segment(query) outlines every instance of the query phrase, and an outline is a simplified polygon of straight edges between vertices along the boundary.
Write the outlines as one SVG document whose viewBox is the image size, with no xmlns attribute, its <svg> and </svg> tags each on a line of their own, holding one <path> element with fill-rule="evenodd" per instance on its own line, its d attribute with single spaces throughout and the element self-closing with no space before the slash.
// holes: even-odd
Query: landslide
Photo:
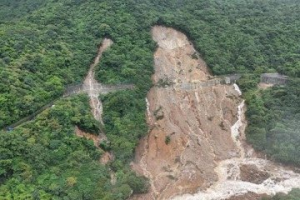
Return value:
<svg viewBox="0 0 300 200">
<path fill-rule="evenodd" d="M 200 189 L 205 190 L 218 180 L 218 176 L 214 169 L 219 161 L 233 157 L 240 154 L 239 150 L 231 139 L 230 127 L 234 124 L 237 119 L 237 106 L 241 101 L 237 92 L 232 85 L 219 85 L 191 90 L 178 89 L 180 85 L 202 82 L 209 80 L 211 76 L 205 63 L 200 57 L 185 35 L 173 29 L 157 26 L 152 29 L 153 40 L 157 42 L 158 47 L 154 55 L 155 67 L 155 73 L 152 78 L 155 87 L 150 90 L 147 97 L 147 121 L 150 129 L 148 135 L 142 139 L 137 149 L 136 161 L 133 165 L 133 168 L 150 179 L 151 188 L 149 193 L 145 195 L 132 197 L 132 199 L 168 199 L 176 194 L 193 193 Z M 168 83 L 172 86 L 164 87 Z"/>
<path fill-rule="evenodd" d="M 87 90 L 90 101 L 90 103 L 91 111 L 96 121 L 97 120 L 102 126 L 104 125 L 102 119 L 103 110 L 103 106 L 101 100 L 99 99 L 100 91 L 96 89 L 98 85 L 102 85 L 96 81 L 95 78 L 95 68 L 99 63 L 101 57 L 104 51 L 108 49 L 113 43 L 113 41 L 109 39 L 105 38 L 99 48 L 97 55 L 94 60 L 94 61 L 90 66 L 90 68 L 86 77 L 84 81 L 83 87 Z M 89 133 L 85 133 L 85 132 L 76 127 L 75 132 L 78 137 L 83 137 L 87 139 L 92 140 L 97 148 L 99 148 L 100 143 L 103 141 L 107 141 L 107 138 L 103 130 L 100 130 L 100 134 L 99 132 L 98 135 L 94 135 Z M 105 152 L 103 156 L 101 157 L 100 162 L 103 164 L 107 164 L 109 161 L 113 160 L 113 156 L 110 152 Z"/>
<path fill-rule="evenodd" d="M 205 84 L 198 84 L 208 82 L 213 78 L 209 72 L 207 67 L 185 35 L 173 29 L 155 25 L 152 30 L 152 36 L 158 47 L 154 55 L 155 72 L 152 78 L 154 86 L 149 92 L 146 99 L 147 107 L 146 117 L 149 128 L 148 135 L 142 139 L 136 150 L 136 157 L 131 166 L 136 172 L 147 177 L 150 181 L 150 188 L 148 194 L 135 195 L 130 198 L 136 200 L 161 199 L 190 200 L 248 199 L 258 199 L 265 196 L 272 196 L 278 193 L 288 193 L 294 188 L 300 188 L 300 175 L 292 170 L 262 158 L 245 142 L 245 128 L 247 124 L 245 118 L 245 101 L 240 97 L 241 91 L 237 85 Z"/>
</svg>

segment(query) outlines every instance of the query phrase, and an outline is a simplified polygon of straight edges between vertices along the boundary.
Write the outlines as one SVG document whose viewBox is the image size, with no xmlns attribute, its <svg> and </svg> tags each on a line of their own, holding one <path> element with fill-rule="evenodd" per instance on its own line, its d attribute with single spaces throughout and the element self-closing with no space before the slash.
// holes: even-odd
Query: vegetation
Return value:
<svg viewBox="0 0 300 200">
<path fill-rule="evenodd" d="M 257 148 L 265 151 L 275 159 L 285 162 L 299 164 L 299 149 L 296 145 L 299 140 L 299 97 L 298 80 L 291 81 L 287 87 L 279 87 L 259 93 L 254 88 L 260 72 L 277 71 L 295 78 L 300 78 L 300 45 L 298 41 L 300 22 L 299 16 L 300 6 L 298 0 L 233 0 L 229 1 L 219 0 L 206 1 L 202 0 L 125 0 L 51 0 L 47 1 L 35 0 L 1 0 L 0 7 L 0 129 L 5 127 L 32 113 L 41 107 L 62 94 L 66 85 L 81 82 L 86 74 L 89 66 L 95 56 L 99 45 L 104 37 L 110 37 L 114 42 L 111 48 L 105 52 L 96 72 L 98 80 L 104 83 L 132 83 L 136 85 L 135 90 L 122 91 L 100 97 L 104 104 L 104 129 L 110 142 L 101 144 L 104 150 L 114 152 L 116 159 L 109 167 L 116 172 L 117 180 L 115 185 L 110 184 L 109 168 L 98 163 L 98 158 L 102 152 L 94 147 L 91 142 L 74 136 L 74 124 L 91 133 L 97 133 L 100 127 L 88 112 L 87 98 L 83 97 L 59 100 L 54 108 L 46 110 L 33 121 L 23 125 L 11 132 L 0 132 L 0 199 L 39 199 L 125 199 L 133 192 L 138 193 L 147 191 L 146 180 L 130 172 L 129 162 L 133 159 L 134 151 L 139 139 L 148 132 L 145 117 L 145 97 L 151 86 L 151 75 L 153 71 L 153 53 L 156 47 L 150 35 L 151 27 L 156 24 L 174 27 L 187 34 L 214 74 L 222 74 L 242 72 L 250 72 L 255 77 L 245 76 L 240 82 L 248 102 L 249 140 Z M 162 81 L 162 86 L 169 83 Z"/>
<path fill-rule="evenodd" d="M 174 84 L 172 81 L 173 80 L 170 80 L 167 78 L 163 79 L 159 79 L 156 85 L 158 87 L 166 87 L 170 86 Z"/>
<path fill-rule="evenodd" d="M 293 164 L 300 165 L 300 150 L 299 146 L 300 138 L 300 114 L 299 116 L 300 110 L 300 92 L 299 87 L 300 83 L 300 79 L 291 79 L 286 86 L 277 86 L 271 89 L 264 91 L 257 91 L 256 89 L 248 90 L 245 95 L 248 105 L 248 109 L 246 113 L 248 121 L 247 133 L 248 139 L 253 145 L 256 148 L 263 151 L 273 159 L 289 164 Z"/>
<path fill-rule="evenodd" d="M 165 137 L 165 144 L 167 144 L 168 145 L 171 141 L 171 137 L 169 135 Z"/>
<path fill-rule="evenodd" d="M 110 184 L 110 177 L 108 168 L 100 164 L 98 160 L 103 151 L 96 148 L 92 141 L 75 136 L 74 131 L 74 126 L 85 124 L 81 122 L 89 118 L 90 124 L 94 121 L 89 110 L 88 99 L 86 96 L 79 96 L 71 99 L 64 99 L 56 103 L 54 107 L 48 109 L 38 116 L 36 120 L 27 123 L 10 132 L 0 132 L 0 199 L 84 199 L 125 199 L 132 192 L 141 192 L 145 191 L 144 179 L 137 177 L 125 167 L 117 173 L 118 184 L 114 185 Z"/>
<path fill-rule="evenodd" d="M 262 199 L 265 200 L 298 200 L 300 196 L 300 191 L 299 189 L 295 189 L 293 190 L 287 195 L 282 194 L 278 194 L 271 198 L 272 199 L 268 198 Z"/>
<path fill-rule="evenodd" d="M 115 155 L 118 160 L 115 166 L 118 168 L 122 168 L 126 162 L 132 160 L 134 154 L 134 150 L 140 138 L 146 134 L 148 129 L 146 125 L 145 118 L 145 113 L 143 112 L 145 109 L 144 101 L 140 100 L 145 96 L 141 96 L 135 91 L 123 91 L 116 93 L 111 93 L 101 98 L 104 103 L 104 115 L 103 119 L 105 126 L 105 132 L 108 138 L 111 143 L 111 148 Z"/>
<path fill-rule="evenodd" d="M 183 31 L 192 39 L 196 47 L 207 62 L 211 70 L 216 74 L 223 74 L 237 72 L 261 72 L 275 69 L 280 72 L 293 76 L 299 76 L 299 44 L 297 40 L 299 33 L 297 28 L 300 24 L 298 14 L 300 5 L 294 0 L 268 0 L 259 2 L 255 1 L 237 0 L 225 2 L 219 0 L 207 1 L 196 1 L 190 0 L 184 3 L 178 0 L 170 1 L 129 0 L 125 2 L 118 0 L 107 1 L 91 0 L 87 1 L 77 0 L 41 1 L 27 0 L 22 2 L 14 0 L 10 1 L 1 1 L 0 6 L 4 8 L 1 14 L 3 20 L 0 25 L 0 70 L 1 90 L 0 127 L 6 126 L 29 114 L 62 93 L 65 85 L 71 83 L 80 82 L 96 53 L 98 45 L 103 37 L 111 37 L 115 43 L 110 51 L 106 52 L 97 75 L 102 82 L 111 83 L 131 82 L 138 85 L 142 96 L 151 86 L 150 76 L 153 72 L 152 55 L 155 46 L 150 35 L 151 26 L 155 24 L 161 24 L 174 27 Z"/>
</svg>

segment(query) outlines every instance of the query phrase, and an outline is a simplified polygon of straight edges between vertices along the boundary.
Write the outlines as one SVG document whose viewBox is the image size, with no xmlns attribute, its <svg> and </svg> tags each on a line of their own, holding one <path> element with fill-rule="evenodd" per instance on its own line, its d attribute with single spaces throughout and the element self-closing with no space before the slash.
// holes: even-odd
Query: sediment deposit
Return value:
<svg viewBox="0 0 300 200">
<path fill-rule="evenodd" d="M 240 97 L 241 93 L 237 85 L 229 85 L 215 84 L 211 86 L 190 88 L 186 90 L 181 85 L 193 84 L 202 85 L 213 78 L 206 65 L 185 35 L 173 29 L 159 26 L 155 26 L 152 30 L 153 39 L 157 42 L 158 47 L 154 55 L 155 67 L 155 73 L 152 78 L 154 86 L 149 92 L 146 100 L 147 104 L 147 121 L 149 125 L 149 134 L 142 139 L 136 150 L 136 158 L 131 167 L 137 172 L 149 178 L 151 187 L 147 194 L 133 196 L 131 199 L 139 199 L 143 200 L 152 199 L 174 199 L 178 200 L 225 199 L 238 197 L 257 198 L 265 194 L 270 195 L 280 192 L 288 192 L 293 187 L 300 187 L 300 176 L 295 173 L 268 161 L 256 157 L 254 150 L 245 143 L 244 131 L 246 124 L 244 113 L 245 109 L 244 100 Z M 245 169 L 251 169 L 250 171 L 255 177 L 249 177 Z"/>
</svg>

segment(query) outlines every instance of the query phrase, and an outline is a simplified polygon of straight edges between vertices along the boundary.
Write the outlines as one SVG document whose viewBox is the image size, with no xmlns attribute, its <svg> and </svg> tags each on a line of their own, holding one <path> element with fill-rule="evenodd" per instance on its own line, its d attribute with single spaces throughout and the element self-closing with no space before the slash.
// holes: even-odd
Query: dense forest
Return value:
<svg viewBox="0 0 300 200">
<path fill-rule="evenodd" d="M 247 131 L 248 141 L 250 141 L 256 149 L 264 151 L 273 159 L 289 164 L 295 164 L 300 166 L 300 149 L 299 145 L 300 139 L 300 123 L 299 125 L 300 117 L 300 92 L 299 87 L 300 83 L 300 79 L 290 79 L 286 86 L 276 86 L 265 91 L 258 91 L 255 89 L 248 89 L 245 95 L 248 105 L 248 109 L 246 113 L 248 121 L 248 126 Z"/>
<path fill-rule="evenodd" d="M 44 105 L 62 95 L 66 85 L 82 82 L 103 38 L 108 37 L 114 41 L 112 48 L 105 52 L 97 70 L 97 79 L 103 83 L 132 83 L 136 85 L 135 90 L 112 93 L 101 97 L 104 105 L 104 114 L 105 132 L 110 142 L 109 150 L 114 152 L 116 159 L 106 167 L 97 162 L 103 151 L 94 147 L 92 142 L 74 136 L 74 125 L 95 133 L 100 126 L 93 119 L 89 112 L 88 99 L 83 96 L 58 100 L 53 108 L 48 109 L 31 121 L 10 132 L 0 131 L 0 199 L 125 199 L 133 193 L 139 193 L 147 191 L 147 184 L 144 178 L 136 176 L 130 169 L 129 164 L 134 155 L 134 150 L 140 138 L 146 134 L 148 128 L 145 121 L 145 97 L 151 85 L 151 75 L 153 71 L 153 53 L 156 47 L 150 35 L 151 26 L 158 24 L 173 27 L 184 32 L 193 42 L 196 48 L 207 63 L 213 74 L 244 73 L 252 73 L 239 81 L 248 105 L 247 115 L 249 122 L 247 130 L 248 140 L 258 149 L 266 152 L 270 157 L 286 163 L 300 165 L 299 101 L 300 55 L 299 31 L 300 23 L 300 4 L 298 0 L 213 0 L 209 1 L 199 0 L 77 0 L 51 0 L 47 1 L 33 0 L 0 0 L 0 129 L 4 129 L 11 124 L 32 113 Z M 275 71 L 288 75 L 291 79 L 288 85 L 275 87 L 264 91 L 257 90 L 256 85 L 260 73 Z M 117 177 L 117 184 L 111 185 L 108 170 L 113 170 Z M 297 191 L 290 195 L 298 195 Z"/>
<path fill-rule="evenodd" d="M 39 115 L 34 121 L 25 124 L 21 127 L 16 129 L 8 134 L 0 134 L 1 143 L 0 148 L 1 156 L 0 167 L 0 199 L 107 199 L 122 199 L 126 198 L 133 188 L 137 193 L 144 180 L 136 176 L 123 167 L 124 173 L 118 173 L 118 184 L 112 185 L 110 181 L 109 169 L 104 166 L 99 164 L 98 160 L 103 151 L 96 148 L 92 141 L 77 137 L 74 133 L 74 126 L 77 125 L 84 129 L 89 129 L 97 123 L 93 118 L 89 110 L 88 99 L 86 96 L 79 96 L 74 98 L 61 100 L 56 102 L 55 106 Z"/>
</svg>

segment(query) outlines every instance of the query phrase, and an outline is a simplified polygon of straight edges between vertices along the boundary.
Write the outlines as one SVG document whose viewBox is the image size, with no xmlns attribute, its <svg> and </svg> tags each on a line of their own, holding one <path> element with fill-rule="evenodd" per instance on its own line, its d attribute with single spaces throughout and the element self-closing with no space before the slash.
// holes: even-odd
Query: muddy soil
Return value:
<svg viewBox="0 0 300 200">
<path fill-rule="evenodd" d="M 94 60 L 94 61 L 91 65 L 87 75 L 84 81 L 83 87 L 87 92 L 90 99 L 90 103 L 91 111 L 95 119 L 101 123 L 103 125 L 102 117 L 103 109 L 102 103 L 99 98 L 101 91 L 96 88 L 101 84 L 96 81 L 95 76 L 95 68 L 99 63 L 101 57 L 104 51 L 110 47 L 113 43 L 113 41 L 109 39 L 104 39 L 100 47 L 99 48 L 97 55 Z M 102 140 L 107 140 L 107 138 L 105 134 L 102 130 L 99 134 L 100 135 L 95 135 L 88 133 L 85 132 L 76 127 L 75 132 L 77 136 L 87 138 L 85 139 L 93 140 L 94 144 L 97 148 L 101 148 L 99 146 Z M 112 160 L 113 160 L 113 156 L 114 155 L 109 152 L 104 152 L 103 156 L 101 157 L 100 161 L 102 164 L 106 164 Z"/>
<path fill-rule="evenodd" d="M 100 91 L 96 89 L 100 85 L 95 78 L 95 68 L 99 63 L 101 57 L 104 51 L 110 47 L 113 43 L 112 40 L 108 39 L 105 38 L 102 43 L 98 51 L 98 53 L 94 61 L 91 65 L 87 75 L 84 81 L 83 87 L 88 91 L 88 95 L 90 98 L 90 104 L 94 118 L 99 121 L 103 124 L 102 118 L 103 108 L 102 103 L 99 99 Z"/>
<path fill-rule="evenodd" d="M 280 192 L 286 193 L 294 187 L 300 187 L 300 175 L 290 170 L 258 157 L 254 150 L 246 144 L 244 132 L 246 125 L 244 100 L 240 98 L 241 92 L 237 85 L 214 85 L 210 87 L 198 87 L 187 90 L 180 86 L 195 83 L 199 86 L 213 78 L 206 65 L 185 35 L 173 29 L 159 26 L 155 26 L 152 30 L 153 39 L 157 42 L 158 48 L 154 54 L 155 72 L 152 79 L 155 86 L 149 92 L 146 99 L 147 105 L 147 120 L 149 127 L 149 134 L 142 139 L 136 150 L 136 157 L 131 167 L 137 172 L 149 178 L 151 187 L 147 194 L 133 196 L 131 199 L 149 200 L 172 199 L 180 200 L 245 199 L 256 199 L 266 194 L 271 195 Z M 248 174 L 246 169 L 250 169 Z"/>
<path fill-rule="evenodd" d="M 172 29 L 161 27 L 154 27 L 152 31 L 153 38 L 158 44 L 158 48 L 154 56 L 155 64 L 155 73 L 152 78 L 155 85 L 157 86 L 151 89 L 147 96 L 148 106 L 147 118 L 150 129 L 148 136 L 143 139 L 137 150 L 136 162 L 133 164 L 133 168 L 140 172 L 151 180 L 151 190 L 148 194 L 132 199 L 168 199 L 175 194 L 194 193 L 199 189 L 203 190 L 209 188 L 212 184 L 218 180 L 218 176 L 214 169 L 216 168 L 218 161 L 230 158 L 241 154 L 231 139 L 230 129 L 237 119 L 237 112 L 236 107 L 241 100 L 238 93 L 233 86 L 221 85 L 199 88 L 195 90 L 190 90 L 178 89 L 180 84 L 203 82 L 208 80 L 212 77 L 209 73 L 207 67 L 185 35 Z M 159 87 L 160 80 L 172 82 L 173 85 L 168 87 Z"/>
<path fill-rule="evenodd" d="M 241 165 L 240 168 L 240 177 L 242 181 L 258 184 L 260 184 L 264 182 L 264 181 L 270 177 L 270 174 L 266 171 L 259 170 L 256 166 L 257 165 Z"/>
</svg>

